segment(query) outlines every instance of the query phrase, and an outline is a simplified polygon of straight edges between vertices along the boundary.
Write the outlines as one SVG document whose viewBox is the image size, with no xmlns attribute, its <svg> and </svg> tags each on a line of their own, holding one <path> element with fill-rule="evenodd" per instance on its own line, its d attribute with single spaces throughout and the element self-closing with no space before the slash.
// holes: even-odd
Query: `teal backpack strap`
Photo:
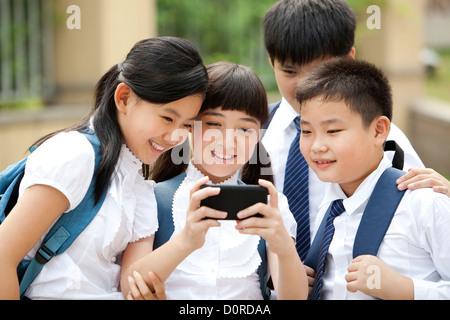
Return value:
<svg viewBox="0 0 450 320">
<path fill-rule="evenodd" d="M 179 186 L 186 176 L 186 173 L 183 173 L 170 179 L 162 182 L 157 183 L 155 187 L 155 195 L 157 203 L 158 218 L 158 222 L 159 226 L 157 231 L 155 235 L 153 247 L 154 250 L 160 246 L 168 241 L 174 232 L 174 228 L 172 214 L 172 204 L 174 195 Z"/>
<path fill-rule="evenodd" d="M 367 254 L 376 256 L 380 245 L 402 198 L 406 190 L 399 191 L 397 187 L 396 180 L 406 172 L 391 167 L 384 171 L 377 183 L 370 197 L 358 228 L 353 248 L 353 256 L 354 258 L 360 255 Z"/>
<path fill-rule="evenodd" d="M 268 285 L 269 278 L 268 267 L 267 251 L 266 246 L 266 242 L 261 236 L 258 246 L 258 251 L 262 261 L 257 271 L 259 276 L 261 292 L 264 299 L 265 300 L 269 300 L 271 295 L 271 291 Z"/>
<path fill-rule="evenodd" d="M 20 284 L 20 293 L 22 298 L 26 290 L 48 261 L 55 255 L 60 254 L 65 251 L 93 219 L 101 207 L 106 196 L 106 189 L 99 201 L 95 205 L 95 173 L 86 195 L 80 204 L 73 210 L 63 214 L 55 224 L 44 239 L 40 248 L 33 259 L 27 263 L 23 262 L 19 265 L 19 269 L 26 267 L 26 271 L 18 270 L 18 274 L 23 274 Z M 92 145 L 95 153 L 95 166 L 94 173 L 96 172 L 101 159 L 101 147 L 97 136 L 91 131 L 83 133 Z"/>
</svg>

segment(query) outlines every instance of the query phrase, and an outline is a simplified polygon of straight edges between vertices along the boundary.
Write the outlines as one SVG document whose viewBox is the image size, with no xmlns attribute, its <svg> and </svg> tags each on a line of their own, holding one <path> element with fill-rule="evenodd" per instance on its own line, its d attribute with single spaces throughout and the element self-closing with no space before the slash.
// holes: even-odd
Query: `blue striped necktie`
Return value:
<svg viewBox="0 0 450 320">
<path fill-rule="evenodd" d="M 300 126 L 299 121 L 300 117 L 296 117 L 294 120 L 297 130 L 297 134 L 290 147 L 286 167 L 283 193 L 287 197 L 290 209 L 297 223 L 296 247 L 299 255 L 302 261 L 304 260 L 308 252 L 310 245 L 310 227 L 309 214 L 308 171 L 308 165 L 300 151 L 299 145 L 300 133 Z"/>
<path fill-rule="evenodd" d="M 323 217 L 327 219 L 323 235 L 322 242 L 319 253 L 315 279 L 310 298 L 310 300 L 320 300 L 321 291 L 323 283 L 323 276 L 326 257 L 331 241 L 333 237 L 335 228 L 333 223 L 335 218 L 345 211 L 343 204 L 343 200 L 341 199 L 333 201 L 327 217 Z"/>
</svg>

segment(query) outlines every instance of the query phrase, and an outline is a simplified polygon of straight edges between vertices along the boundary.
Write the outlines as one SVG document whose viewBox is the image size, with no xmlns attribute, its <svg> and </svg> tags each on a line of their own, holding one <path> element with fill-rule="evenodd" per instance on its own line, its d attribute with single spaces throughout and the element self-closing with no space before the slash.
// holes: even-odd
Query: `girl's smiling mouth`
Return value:
<svg viewBox="0 0 450 320">
<path fill-rule="evenodd" d="M 215 150 L 211 150 L 211 154 L 213 158 L 219 161 L 219 162 L 228 163 L 233 160 L 237 156 L 233 154 L 231 155 L 222 153 Z"/>
<path fill-rule="evenodd" d="M 150 144 L 153 149 L 157 151 L 155 152 L 162 152 L 167 148 L 163 146 L 154 142 L 155 141 L 150 141 Z"/>
</svg>

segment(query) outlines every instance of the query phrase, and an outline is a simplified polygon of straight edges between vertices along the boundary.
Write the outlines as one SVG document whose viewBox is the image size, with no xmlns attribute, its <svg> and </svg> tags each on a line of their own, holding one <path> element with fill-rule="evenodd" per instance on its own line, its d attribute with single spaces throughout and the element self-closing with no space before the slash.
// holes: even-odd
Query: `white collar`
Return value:
<svg viewBox="0 0 450 320">
<path fill-rule="evenodd" d="M 324 206 L 328 207 L 332 201 L 339 199 L 344 199 L 343 204 L 346 211 L 349 215 L 353 214 L 359 208 L 366 205 L 369 198 L 372 193 L 374 188 L 380 177 L 387 168 L 392 166 L 391 161 L 384 155 L 378 166 L 358 187 L 352 196 L 348 197 L 345 195 L 338 183 L 331 183 L 327 190 L 324 198 L 320 206 L 321 209 Z"/>
<path fill-rule="evenodd" d="M 272 120 L 273 125 L 274 125 L 280 130 L 284 130 L 290 126 L 295 118 L 300 115 L 295 111 L 295 110 L 288 102 L 285 98 L 282 98 L 279 108 L 275 114 Z"/>
<path fill-rule="evenodd" d="M 205 175 L 190 161 L 188 165 L 188 167 L 186 171 L 187 178 L 189 182 L 193 182 L 198 180 L 204 177 Z M 236 185 L 238 180 L 239 172 L 237 171 L 230 177 L 224 181 L 220 183 L 217 184 L 219 185 L 223 184 L 226 185 Z M 207 182 L 211 184 L 211 181 Z"/>
</svg>

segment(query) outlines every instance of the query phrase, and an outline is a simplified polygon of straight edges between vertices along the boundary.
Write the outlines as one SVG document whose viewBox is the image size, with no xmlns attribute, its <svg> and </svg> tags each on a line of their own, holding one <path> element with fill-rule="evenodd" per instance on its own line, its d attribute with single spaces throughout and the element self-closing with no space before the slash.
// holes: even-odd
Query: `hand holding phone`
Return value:
<svg viewBox="0 0 450 320">
<path fill-rule="evenodd" d="M 237 216 L 238 212 L 251 206 L 259 202 L 267 204 L 267 200 L 268 192 L 267 188 L 257 185 L 216 185 L 206 184 L 200 187 L 202 188 L 209 187 L 216 187 L 220 188 L 219 195 L 211 196 L 201 201 L 200 205 L 227 212 L 228 214 L 224 220 L 240 220 Z M 263 215 L 257 214 L 253 216 L 261 216 Z"/>
</svg>

